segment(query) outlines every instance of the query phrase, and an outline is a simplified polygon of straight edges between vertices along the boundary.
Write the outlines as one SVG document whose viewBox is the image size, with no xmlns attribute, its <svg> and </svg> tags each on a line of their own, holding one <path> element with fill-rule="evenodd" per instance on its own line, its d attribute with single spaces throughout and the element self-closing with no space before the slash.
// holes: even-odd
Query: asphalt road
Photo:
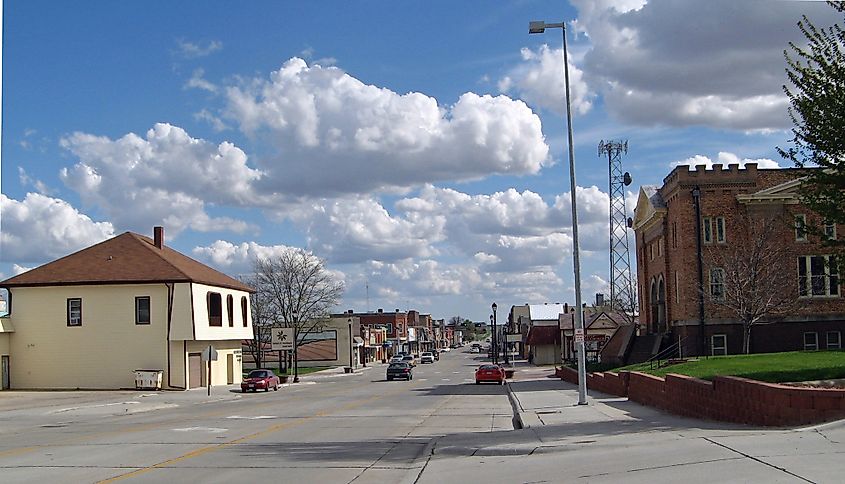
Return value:
<svg viewBox="0 0 845 484">
<path fill-rule="evenodd" d="M 265 479 L 287 482 L 415 482 L 425 466 L 436 438 L 445 435 L 483 433 L 512 429 L 512 411 L 504 386 L 474 384 L 473 371 L 480 361 L 480 355 L 452 350 L 434 364 L 416 366 L 414 380 L 386 382 L 383 364 L 351 374 L 314 375 L 274 392 L 243 395 L 231 389 L 214 388 L 209 399 L 203 389 L 186 392 L 107 392 L 9 393 L 0 397 L 0 482 L 255 482 Z"/>
</svg>

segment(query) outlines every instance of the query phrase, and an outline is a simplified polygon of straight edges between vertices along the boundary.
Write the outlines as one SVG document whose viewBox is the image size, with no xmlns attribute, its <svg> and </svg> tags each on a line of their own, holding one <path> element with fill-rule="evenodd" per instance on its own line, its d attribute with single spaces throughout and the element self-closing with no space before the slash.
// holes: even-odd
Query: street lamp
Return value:
<svg viewBox="0 0 845 484">
<path fill-rule="evenodd" d="M 496 317 L 497 309 L 497 304 L 494 302 L 491 307 L 493 311 L 493 339 L 492 339 L 494 351 L 493 352 L 493 363 L 498 365 L 499 341 L 497 329 L 497 321 Z"/>
<path fill-rule="evenodd" d="M 352 319 L 350 318 L 348 319 L 349 337 L 350 341 L 349 352 L 349 362 L 350 372 L 353 368 L 353 353 L 354 343 L 352 331 Z"/>
<path fill-rule="evenodd" d="M 583 309 L 581 301 L 580 268 L 580 262 L 577 211 L 576 206 L 576 182 L 571 108 L 566 35 L 565 23 L 546 23 L 542 21 L 530 21 L 529 26 L 529 34 L 544 33 L 546 28 L 560 28 L 562 32 L 563 46 L 563 60 L 564 68 L 569 162 L 572 218 L 575 300 L 576 310 L 575 325 L 578 372 L 579 405 L 586 405 L 585 345 L 583 339 Z M 577 339 L 580 333 L 581 340 Z"/>
</svg>

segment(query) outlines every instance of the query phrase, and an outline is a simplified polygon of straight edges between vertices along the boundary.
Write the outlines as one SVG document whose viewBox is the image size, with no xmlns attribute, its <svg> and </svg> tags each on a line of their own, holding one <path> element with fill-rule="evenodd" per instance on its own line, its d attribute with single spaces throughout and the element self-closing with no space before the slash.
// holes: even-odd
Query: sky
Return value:
<svg viewBox="0 0 845 484">
<path fill-rule="evenodd" d="M 528 21 L 566 22 L 572 106 L 583 301 L 609 289 L 608 166 L 596 151 L 600 140 L 628 140 L 622 166 L 634 178 L 626 197 L 630 214 L 641 185 L 657 185 L 677 165 L 756 162 L 762 167 L 790 166 L 775 150 L 790 143 L 784 48 L 804 40 L 795 24 L 805 14 L 822 27 L 837 20 L 832 9 L 819 2 L 709 0 L 705 2 L 667 0 L 475 1 L 175 2 L 110 1 L 62 2 L 32 0 L 3 3 L 2 84 L 2 149 L 0 163 L 0 280 L 128 231 L 150 236 L 154 225 L 164 226 L 167 245 L 234 277 L 250 274 L 253 259 L 303 247 L 322 259 L 347 288 L 338 310 L 415 309 L 439 318 L 487 319 L 494 301 L 503 313 L 512 305 L 575 301 L 561 29 L 529 36 Z"/>
</svg>

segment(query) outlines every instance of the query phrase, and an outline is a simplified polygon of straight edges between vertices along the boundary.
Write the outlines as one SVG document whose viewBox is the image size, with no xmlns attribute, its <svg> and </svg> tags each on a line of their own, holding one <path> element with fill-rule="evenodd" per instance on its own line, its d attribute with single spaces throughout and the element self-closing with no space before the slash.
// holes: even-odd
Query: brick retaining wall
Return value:
<svg viewBox="0 0 845 484">
<path fill-rule="evenodd" d="M 680 415 L 696 418 L 766 426 L 792 426 L 818 423 L 845 418 L 845 390 L 831 389 L 802 388 L 728 376 L 717 376 L 712 382 L 678 374 L 668 374 L 665 379 L 644 373 L 624 371 L 620 372 L 592 373 L 587 374 L 587 388 L 607 394 L 627 397 L 632 401 L 659 408 Z M 564 368 L 556 373 L 563 380 L 577 384 L 577 370 Z"/>
</svg>

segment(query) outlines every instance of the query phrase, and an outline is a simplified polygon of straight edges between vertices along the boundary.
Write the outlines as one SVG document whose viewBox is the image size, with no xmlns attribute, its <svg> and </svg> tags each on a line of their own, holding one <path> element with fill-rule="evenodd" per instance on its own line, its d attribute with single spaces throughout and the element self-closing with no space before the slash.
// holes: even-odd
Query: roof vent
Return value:
<svg viewBox="0 0 845 484">
<path fill-rule="evenodd" d="M 154 226 L 154 244 L 157 249 L 162 249 L 164 245 L 164 228 L 161 226 Z"/>
</svg>

